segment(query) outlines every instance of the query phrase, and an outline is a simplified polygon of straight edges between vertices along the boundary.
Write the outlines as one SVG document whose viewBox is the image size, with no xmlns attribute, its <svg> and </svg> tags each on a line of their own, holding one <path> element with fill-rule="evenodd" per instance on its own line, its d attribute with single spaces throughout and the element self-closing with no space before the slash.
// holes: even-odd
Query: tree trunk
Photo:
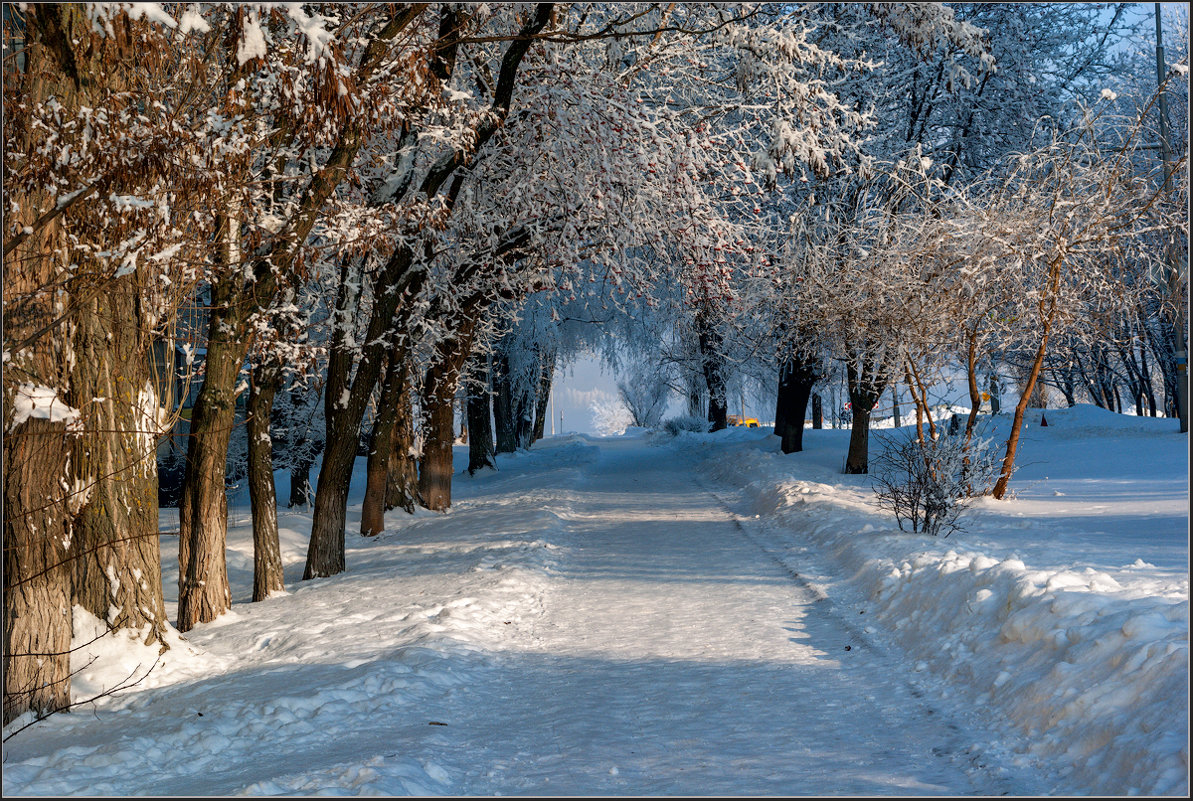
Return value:
<svg viewBox="0 0 1193 801">
<path fill-rule="evenodd" d="M 1025 394 L 1028 398 L 1028 408 L 1034 408 L 1043 409 L 1047 407 L 1046 392 L 1045 388 L 1042 382 L 1031 380 L 1030 377 L 1033 371 L 1030 366 L 1026 371 L 1020 370 L 1020 385 L 1021 393 Z"/>
<path fill-rule="evenodd" d="M 59 226 L 53 222 L 11 251 L 4 259 L 4 346 L 33 337 L 30 346 L 13 352 L 3 370 L 4 551 L 4 725 L 28 711 L 42 717 L 70 706 L 71 570 L 73 519 L 87 492 L 64 494 L 62 486 L 71 487 L 70 448 L 66 422 L 32 417 L 14 426 L 14 402 L 23 389 L 17 377 L 56 390 L 66 386 L 69 343 L 61 329 L 37 336 L 36 332 L 56 315 L 54 294 L 44 289 L 53 284 L 57 270 L 52 253 L 64 244 Z M 22 197 L 21 210 L 13 215 L 15 224 L 30 224 L 38 207 L 36 198 Z M 36 42 L 36 21 L 53 6 L 29 8 L 31 42 Z M 29 55 L 31 67 L 37 65 L 40 55 L 36 47 Z"/>
<path fill-rule="evenodd" d="M 417 458 L 414 452 L 414 417 L 410 369 L 408 364 L 401 377 L 401 391 L 396 404 L 397 414 L 387 477 L 385 510 L 400 508 L 410 514 L 414 512 L 417 499 Z"/>
<path fill-rule="evenodd" d="M 273 475 L 272 442 L 270 431 L 270 422 L 274 398 L 282 379 L 281 365 L 268 356 L 254 369 L 248 404 L 248 478 L 253 525 L 254 565 L 253 601 L 266 600 L 272 593 L 284 591 L 284 577 L 278 529 L 276 492 Z"/>
<path fill-rule="evenodd" d="M 818 430 L 823 429 L 823 418 L 822 399 L 820 393 L 812 393 L 811 401 L 812 407 L 812 428 Z"/>
<path fill-rule="evenodd" d="M 341 403 L 340 398 L 348 391 L 341 382 L 334 381 L 329 370 L 325 396 L 326 446 L 319 473 L 312 516 L 312 531 L 303 579 L 336 575 L 345 569 L 344 550 L 347 497 L 356 456 L 363 406 L 358 411 L 341 404 L 333 413 L 333 405 Z"/>
<path fill-rule="evenodd" d="M 532 443 L 534 420 L 534 397 L 532 387 L 514 387 L 515 409 L 515 436 L 517 448 L 521 450 L 529 449 Z"/>
<path fill-rule="evenodd" d="M 491 396 L 489 392 L 489 356 L 477 354 L 473 359 L 471 380 L 466 384 L 466 409 L 469 431 L 469 460 L 468 471 L 470 475 L 484 468 L 495 469 L 493 433 L 491 418 Z"/>
<path fill-rule="evenodd" d="M 291 469 L 290 492 L 288 503 L 288 507 L 310 507 L 313 495 L 310 480 L 310 471 L 313 465 L 314 461 L 308 458 L 302 458 L 295 462 Z"/>
<path fill-rule="evenodd" d="M 1061 256 L 1055 256 L 1050 266 L 1048 302 L 1041 303 L 1042 317 L 1042 328 L 1041 339 L 1031 366 L 1024 379 L 1024 390 L 1015 408 L 1000 475 L 992 491 L 992 496 L 1000 501 L 1005 496 L 1013 470 L 1022 424 L 1045 359 L 1052 325 L 1056 313 L 1057 295 L 1061 265 Z"/>
<path fill-rule="evenodd" d="M 977 373 L 977 337 L 970 337 L 966 353 L 966 369 L 967 387 L 971 408 L 966 420 L 965 433 L 965 442 L 967 446 L 971 440 L 976 427 L 981 405 L 981 393 L 978 382 Z M 896 381 L 894 386 L 898 386 Z"/>
<path fill-rule="evenodd" d="M 545 426 L 553 380 L 556 358 L 556 352 L 552 349 L 542 356 L 539 380 L 537 387 L 535 409 L 535 418 L 532 442 L 542 439 L 545 433 Z"/>
<path fill-rule="evenodd" d="M 1047 348 L 1049 330 L 1046 326 L 1032 366 L 1024 379 L 1024 390 L 1015 408 L 1010 435 L 1007 441 L 1002 470 L 992 492 L 993 497 L 1000 500 L 1005 496 L 1012 472 L 1023 421 L 1031 401 L 1032 391 L 1041 371 Z"/>
<path fill-rule="evenodd" d="M 108 623 L 109 629 L 136 629 L 146 644 L 163 643 L 167 622 L 161 584 L 156 447 L 163 413 L 150 373 L 151 334 L 143 329 L 137 315 L 144 276 L 132 275 L 107 281 L 105 289 L 75 311 L 75 365 L 71 405 L 89 410 L 84 435 L 73 439 L 72 460 L 76 486 L 90 486 L 90 494 L 75 523 L 74 602 Z"/>
<path fill-rule="evenodd" d="M 693 417 L 704 417 L 706 413 L 703 390 L 701 385 L 702 381 L 702 374 L 698 374 L 694 372 L 688 375 L 687 380 L 687 415 Z"/>
<path fill-rule="evenodd" d="M 90 565 L 100 560 L 123 579 L 129 567 L 149 561 L 144 592 L 139 584 L 122 588 L 105 578 L 103 585 L 117 609 L 112 624 L 129 625 L 128 597 L 143 594 L 151 641 L 165 623 L 159 578 L 155 604 L 153 590 L 160 566 L 151 553 L 156 546 L 156 475 L 152 433 L 143 439 L 134 434 L 142 408 L 157 422 L 156 402 L 143 407 L 145 384 L 122 371 L 133 350 L 106 364 L 79 364 L 97 346 L 108 357 L 116 343 L 99 340 L 117 326 L 123 346 L 136 341 L 142 333 L 134 278 L 119 281 L 93 272 L 90 264 L 66 268 L 60 254 L 80 255 L 69 240 L 76 213 L 86 219 L 87 212 L 61 205 L 62 215 L 39 223 L 40 210 L 54 207 L 55 198 L 39 187 L 30 192 L 5 183 L 6 229 L 15 235 L 5 243 L 3 286 L 5 361 L 3 372 L 4 542 L 4 724 L 29 711 L 40 717 L 69 708 L 73 560 L 80 558 L 80 536 L 95 541 L 99 552 L 85 556 Z M 32 106 L 54 98 L 68 121 L 84 106 L 99 107 L 107 90 L 118 87 L 129 66 L 123 55 L 111 53 L 112 40 L 93 43 L 90 22 L 80 4 L 29 5 L 24 19 L 24 70 L 5 65 L 6 79 L 19 101 Z M 6 131 L 25 155 L 43 145 L 44 133 L 33 128 L 24 114 L 5 118 Z M 131 531 L 117 531 L 113 521 L 102 520 L 103 505 L 93 507 L 82 521 L 77 516 L 98 494 L 99 500 L 128 500 Z M 109 320 L 96 315 L 107 302 L 119 307 L 121 318 Z M 122 489 L 106 469 L 129 474 L 130 486 Z M 119 391 L 109 396 L 100 395 L 100 378 Z M 152 536 L 143 536 L 150 506 L 154 514 Z M 17 400 L 32 413 L 20 420 L 15 417 Z M 50 405 L 25 406 L 50 392 Z M 150 497 L 144 495 L 145 473 L 149 471 Z M 108 183 L 110 190 L 124 191 L 122 184 Z M 82 468 L 78 463 L 80 454 L 90 457 Z M 113 299 L 104 294 L 111 282 Z M 138 446 L 148 441 L 148 455 Z"/>
<path fill-rule="evenodd" d="M 247 352 L 247 345 L 242 338 L 241 304 L 239 294 L 222 282 L 213 283 L 204 380 L 192 411 L 186 468 L 180 501 L 179 582 L 178 628 L 185 633 L 198 624 L 212 621 L 231 607 L 226 565 L 227 502 L 225 482 L 228 445 L 234 421 L 237 380 Z"/>
<path fill-rule="evenodd" d="M 1140 372 L 1142 391 L 1147 404 L 1147 415 L 1155 418 L 1157 409 L 1155 395 L 1152 386 L 1152 378 L 1150 369 L 1147 358 L 1147 345 L 1141 341 L 1139 350 L 1140 366 Z"/>
<path fill-rule="evenodd" d="M 451 481 L 453 473 L 452 448 L 454 440 L 454 401 L 461 370 L 470 352 L 475 319 L 467 319 L 452 337 L 439 343 L 424 379 L 421 396 L 424 419 L 424 440 L 418 480 L 419 495 L 423 506 L 431 511 L 446 511 L 451 502 Z"/>
<path fill-rule="evenodd" d="M 724 357 L 721 351 L 722 337 L 703 311 L 697 315 L 698 340 L 703 374 L 708 391 L 708 420 L 711 424 L 711 432 L 727 428 L 727 390 L 724 372 Z"/>
<path fill-rule="evenodd" d="M 382 361 L 384 336 L 405 333 L 405 314 L 398 315 L 403 299 L 417 297 L 427 277 L 425 270 L 414 266 L 414 251 L 406 245 L 399 245 L 374 280 L 377 291 L 354 379 L 348 379 L 352 353 L 340 343 L 333 342 L 332 359 L 340 362 L 334 371 L 329 363 L 328 392 L 334 386 L 341 394 L 350 386 L 345 403 L 341 395 L 329 395 L 325 410 L 329 437 L 318 484 L 310 543 L 304 578 L 333 575 L 344 570 L 344 531 L 348 488 L 362 416 L 378 379 Z M 497 86 L 491 116 L 474 129 L 469 149 L 458 150 L 448 159 L 438 161 L 424 177 L 418 190 L 428 198 L 436 196 L 452 174 L 498 130 L 509 109 L 517 71 L 535 35 L 547 25 L 554 13 L 554 4 L 538 4 L 532 18 L 523 25 L 521 34 L 508 45 L 501 64 L 501 78 Z M 382 30 L 389 39 L 398 34 L 413 16 L 404 21 L 394 20 Z M 445 196 L 445 210 L 449 212 L 458 196 L 459 179 Z M 386 52 L 384 47 L 375 49 L 375 59 L 366 58 L 372 71 Z M 366 138 L 357 134 L 351 139 L 357 148 Z"/>
<path fill-rule="evenodd" d="M 42 717 L 70 706 L 70 657 L 72 627 L 69 556 L 71 552 L 69 501 L 56 490 L 68 460 L 64 423 L 32 418 L 5 435 L 4 544 L 4 724 L 31 710 Z"/>
<path fill-rule="evenodd" d="M 868 470 L 868 445 L 869 425 L 873 408 L 886 384 L 881 365 L 870 363 L 867 358 L 860 371 L 852 359 L 847 366 L 847 380 L 852 412 L 851 435 L 844 473 L 849 474 L 866 474 Z"/>
<path fill-rule="evenodd" d="M 868 439 L 871 411 L 869 407 L 859 408 L 857 400 L 853 400 L 853 410 L 850 439 L 844 474 L 868 474 Z M 851 398 L 855 397 L 851 392 Z"/>
<path fill-rule="evenodd" d="M 391 472 L 390 463 L 393 458 L 401 418 L 410 414 L 409 409 L 402 408 L 410 402 L 406 388 L 409 370 L 408 358 L 405 348 L 396 348 L 391 352 L 386 370 L 372 436 L 366 472 L 366 487 L 362 507 L 361 536 L 374 536 L 384 531 L 384 516 Z"/>
<path fill-rule="evenodd" d="M 790 363 L 786 362 L 779 365 L 779 379 L 774 416 L 774 424 L 772 433 L 777 436 L 782 436 L 787 429 L 787 412 L 790 404 L 787 400 L 787 394 L 786 376 Z"/>
<path fill-rule="evenodd" d="M 504 351 L 498 350 L 493 361 L 492 376 L 494 390 L 493 401 L 493 413 L 495 433 L 496 453 L 514 453 L 517 449 L 517 435 L 516 414 L 512 383 L 509 374 L 509 357 Z"/>
<path fill-rule="evenodd" d="M 816 362 L 808 363 L 796 357 L 788 360 L 781 368 L 777 397 L 776 414 L 777 421 L 781 416 L 782 424 L 776 423 L 776 434 L 782 438 L 781 449 L 784 454 L 802 451 L 802 438 L 808 401 L 811 395 L 811 390 L 818 377 Z"/>
</svg>

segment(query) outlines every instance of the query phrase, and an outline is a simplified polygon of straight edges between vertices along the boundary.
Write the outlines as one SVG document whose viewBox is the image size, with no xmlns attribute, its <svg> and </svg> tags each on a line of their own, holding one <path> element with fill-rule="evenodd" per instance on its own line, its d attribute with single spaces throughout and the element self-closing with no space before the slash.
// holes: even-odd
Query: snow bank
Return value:
<svg viewBox="0 0 1193 801">
<path fill-rule="evenodd" d="M 979 510 L 981 538 L 960 534 L 946 540 L 901 533 L 874 505 L 864 477 L 841 475 L 834 467 L 846 450 L 847 431 L 815 431 L 806 433 L 817 444 L 804 453 L 782 456 L 775 437 L 697 437 L 685 441 L 704 452 L 706 475 L 744 490 L 747 510 L 790 567 L 806 573 L 817 558 L 827 558 L 847 580 L 824 588 L 834 603 L 854 606 L 867 617 L 866 633 L 899 649 L 930 684 L 942 679 L 941 692 L 961 694 L 974 709 L 1003 716 L 1012 730 L 1014 752 L 1056 775 L 1057 791 L 1120 794 L 1186 794 L 1188 789 L 1188 579 L 1176 580 L 1140 557 L 1139 542 L 1128 529 L 1144 521 L 1123 519 L 1118 571 L 1089 565 L 1084 553 L 1074 550 L 1048 564 L 1028 564 L 1019 556 L 1030 539 L 1049 536 L 1053 519 L 1030 502 L 986 500 Z M 1034 449 L 1025 458 L 1047 459 L 1048 474 L 1086 483 L 1093 506 L 1110 490 L 1129 473 L 1148 485 L 1147 470 L 1124 456 L 1145 436 L 1158 464 L 1187 446 L 1170 421 L 1126 417 L 1080 407 L 1048 411 L 1049 428 L 1033 428 Z M 1097 442 L 1103 457 L 1095 463 L 1081 450 L 1058 444 L 1075 438 Z M 1078 502 L 1066 498 L 1066 515 L 1089 513 L 1099 527 L 1108 524 Z M 1187 511 L 1187 485 L 1175 500 Z"/>
</svg>

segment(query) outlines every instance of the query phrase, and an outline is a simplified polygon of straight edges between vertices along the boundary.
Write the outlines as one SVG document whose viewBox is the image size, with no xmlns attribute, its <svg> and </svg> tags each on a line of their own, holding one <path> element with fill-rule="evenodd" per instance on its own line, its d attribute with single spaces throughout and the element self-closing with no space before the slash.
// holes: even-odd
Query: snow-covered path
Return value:
<svg viewBox="0 0 1193 801">
<path fill-rule="evenodd" d="M 907 672 L 871 650 L 817 597 L 752 541 L 713 494 L 698 485 L 691 471 L 646 457 L 641 440 L 601 443 L 601 456 L 571 490 L 556 492 L 546 506 L 565 521 L 555 540 L 565 554 L 541 602 L 543 614 L 516 627 L 498 665 L 480 682 L 455 693 L 439 713 L 444 722 L 413 756 L 431 760 L 459 779 L 452 789 L 465 794 L 950 794 L 1015 792 L 1014 785 L 977 765 L 979 757 L 963 753 L 966 739 L 948 716 L 928 707 L 899 677 Z"/>
<path fill-rule="evenodd" d="M 136 689 L 38 724 L 6 744 L 5 794 L 159 795 L 464 794 L 928 795 L 1037 793 L 1043 786 L 1033 773 L 974 745 L 999 741 L 998 733 L 975 731 L 964 709 L 925 698 L 907 679 L 913 670 L 871 644 L 854 606 L 838 607 L 799 577 L 789 555 L 776 554 L 755 521 L 733 513 L 740 502 L 729 489 L 706 487 L 690 460 L 638 438 L 599 442 L 574 437 L 551 440 L 503 462 L 503 470 L 457 481 L 457 501 L 448 515 L 421 513 L 373 540 L 349 535 L 348 572 L 332 578 L 300 582 L 309 513 L 281 515 L 289 595 L 247 604 L 251 575 L 251 535 L 246 516 L 234 514 L 228 555 L 235 605 L 231 612 L 189 633 Z M 157 656 L 107 639 L 79 652 L 78 696 L 148 667 Z M 166 593 L 176 587 L 175 556 L 163 552 Z M 358 522 L 359 504 L 350 507 L 349 530 Z"/>
<path fill-rule="evenodd" d="M 1028 432 L 1026 458 L 1041 461 L 1023 499 L 975 509 L 970 532 L 943 541 L 902 534 L 869 503 L 864 482 L 837 472 L 849 431 L 816 431 L 806 452 L 784 458 L 767 432 L 739 430 L 651 444 L 644 438 L 553 437 L 500 460 L 501 471 L 458 476 L 449 514 L 393 512 L 382 537 L 357 537 L 363 468 L 350 495 L 346 574 L 300 582 L 311 519 L 307 511 L 283 510 L 280 519 L 288 594 L 250 604 L 252 548 L 248 511 L 233 498 L 227 557 L 235 607 L 216 621 L 196 628 L 164 654 L 112 635 L 91 641 L 107 627 L 75 608 L 74 711 L 39 722 L 4 743 L 4 795 L 408 795 L 571 794 L 898 795 L 1187 794 L 1188 625 L 1186 443 L 1155 422 L 1080 408 L 1048 412 L 1055 424 Z M 1103 529 L 1115 523 L 1099 511 L 1111 492 L 1141 494 L 1149 506 L 1115 505 L 1129 525 L 1090 550 L 1063 541 L 1078 516 Z M 175 540 L 163 539 L 163 581 L 170 611 L 177 582 Z M 136 687 L 92 702 L 86 699 L 132 675 Z M 1146 446 L 1146 464 L 1128 457 Z M 1109 446 L 1114 459 L 1090 456 Z"/>
</svg>

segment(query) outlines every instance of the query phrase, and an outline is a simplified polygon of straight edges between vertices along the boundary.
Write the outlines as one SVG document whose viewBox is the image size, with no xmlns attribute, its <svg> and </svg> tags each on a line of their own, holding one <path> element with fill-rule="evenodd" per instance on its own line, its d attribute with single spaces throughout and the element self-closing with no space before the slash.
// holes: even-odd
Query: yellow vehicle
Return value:
<svg viewBox="0 0 1193 801">
<path fill-rule="evenodd" d="M 743 426 L 751 428 L 757 428 L 759 425 L 757 419 L 748 417 L 744 418 L 737 415 L 727 415 L 727 425 L 735 427 Z"/>
</svg>

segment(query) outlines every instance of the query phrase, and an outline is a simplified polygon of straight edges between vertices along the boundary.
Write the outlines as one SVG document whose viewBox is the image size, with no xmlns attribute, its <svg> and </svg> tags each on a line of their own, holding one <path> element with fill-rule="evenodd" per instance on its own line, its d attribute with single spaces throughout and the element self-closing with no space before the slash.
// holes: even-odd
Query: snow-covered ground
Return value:
<svg viewBox="0 0 1193 801">
<path fill-rule="evenodd" d="M 456 479 L 456 502 L 449 514 L 390 515 L 392 530 L 374 540 L 349 535 L 348 573 L 301 583 L 309 514 L 283 510 L 281 520 L 289 593 L 252 605 L 248 508 L 233 508 L 228 562 L 236 607 L 218 621 L 190 632 L 163 656 L 105 636 L 77 653 L 75 695 L 82 698 L 157 664 L 135 687 L 33 725 L 5 743 L 4 794 L 160 795 L 301 794 L 795 794 L 808 795 L 1187 794 L 1188 785 L 1188 444 L 1173 423 L 1080 408 L 1048 411 L 1048 428 L 1027 427 L 1012 501 L 983 500 L 963 519 L 967 529 L 943 540 L 902 533 L 873 504 L 866 477 L 840 474 L 848 431 L 807 431 L 804 453 L 782 456 L 766 430 L 735 430 L 676 439 L 555 437 L 499 462 L 500 472 Z M 166 544 L 164 579 L 168 596 L 177 584 L 173 545 Z M 79 615 L 77 641 L 91 640 L 89 622 Z M 359 485 L 348 523 L 359 520 Z"/>
</svg>

